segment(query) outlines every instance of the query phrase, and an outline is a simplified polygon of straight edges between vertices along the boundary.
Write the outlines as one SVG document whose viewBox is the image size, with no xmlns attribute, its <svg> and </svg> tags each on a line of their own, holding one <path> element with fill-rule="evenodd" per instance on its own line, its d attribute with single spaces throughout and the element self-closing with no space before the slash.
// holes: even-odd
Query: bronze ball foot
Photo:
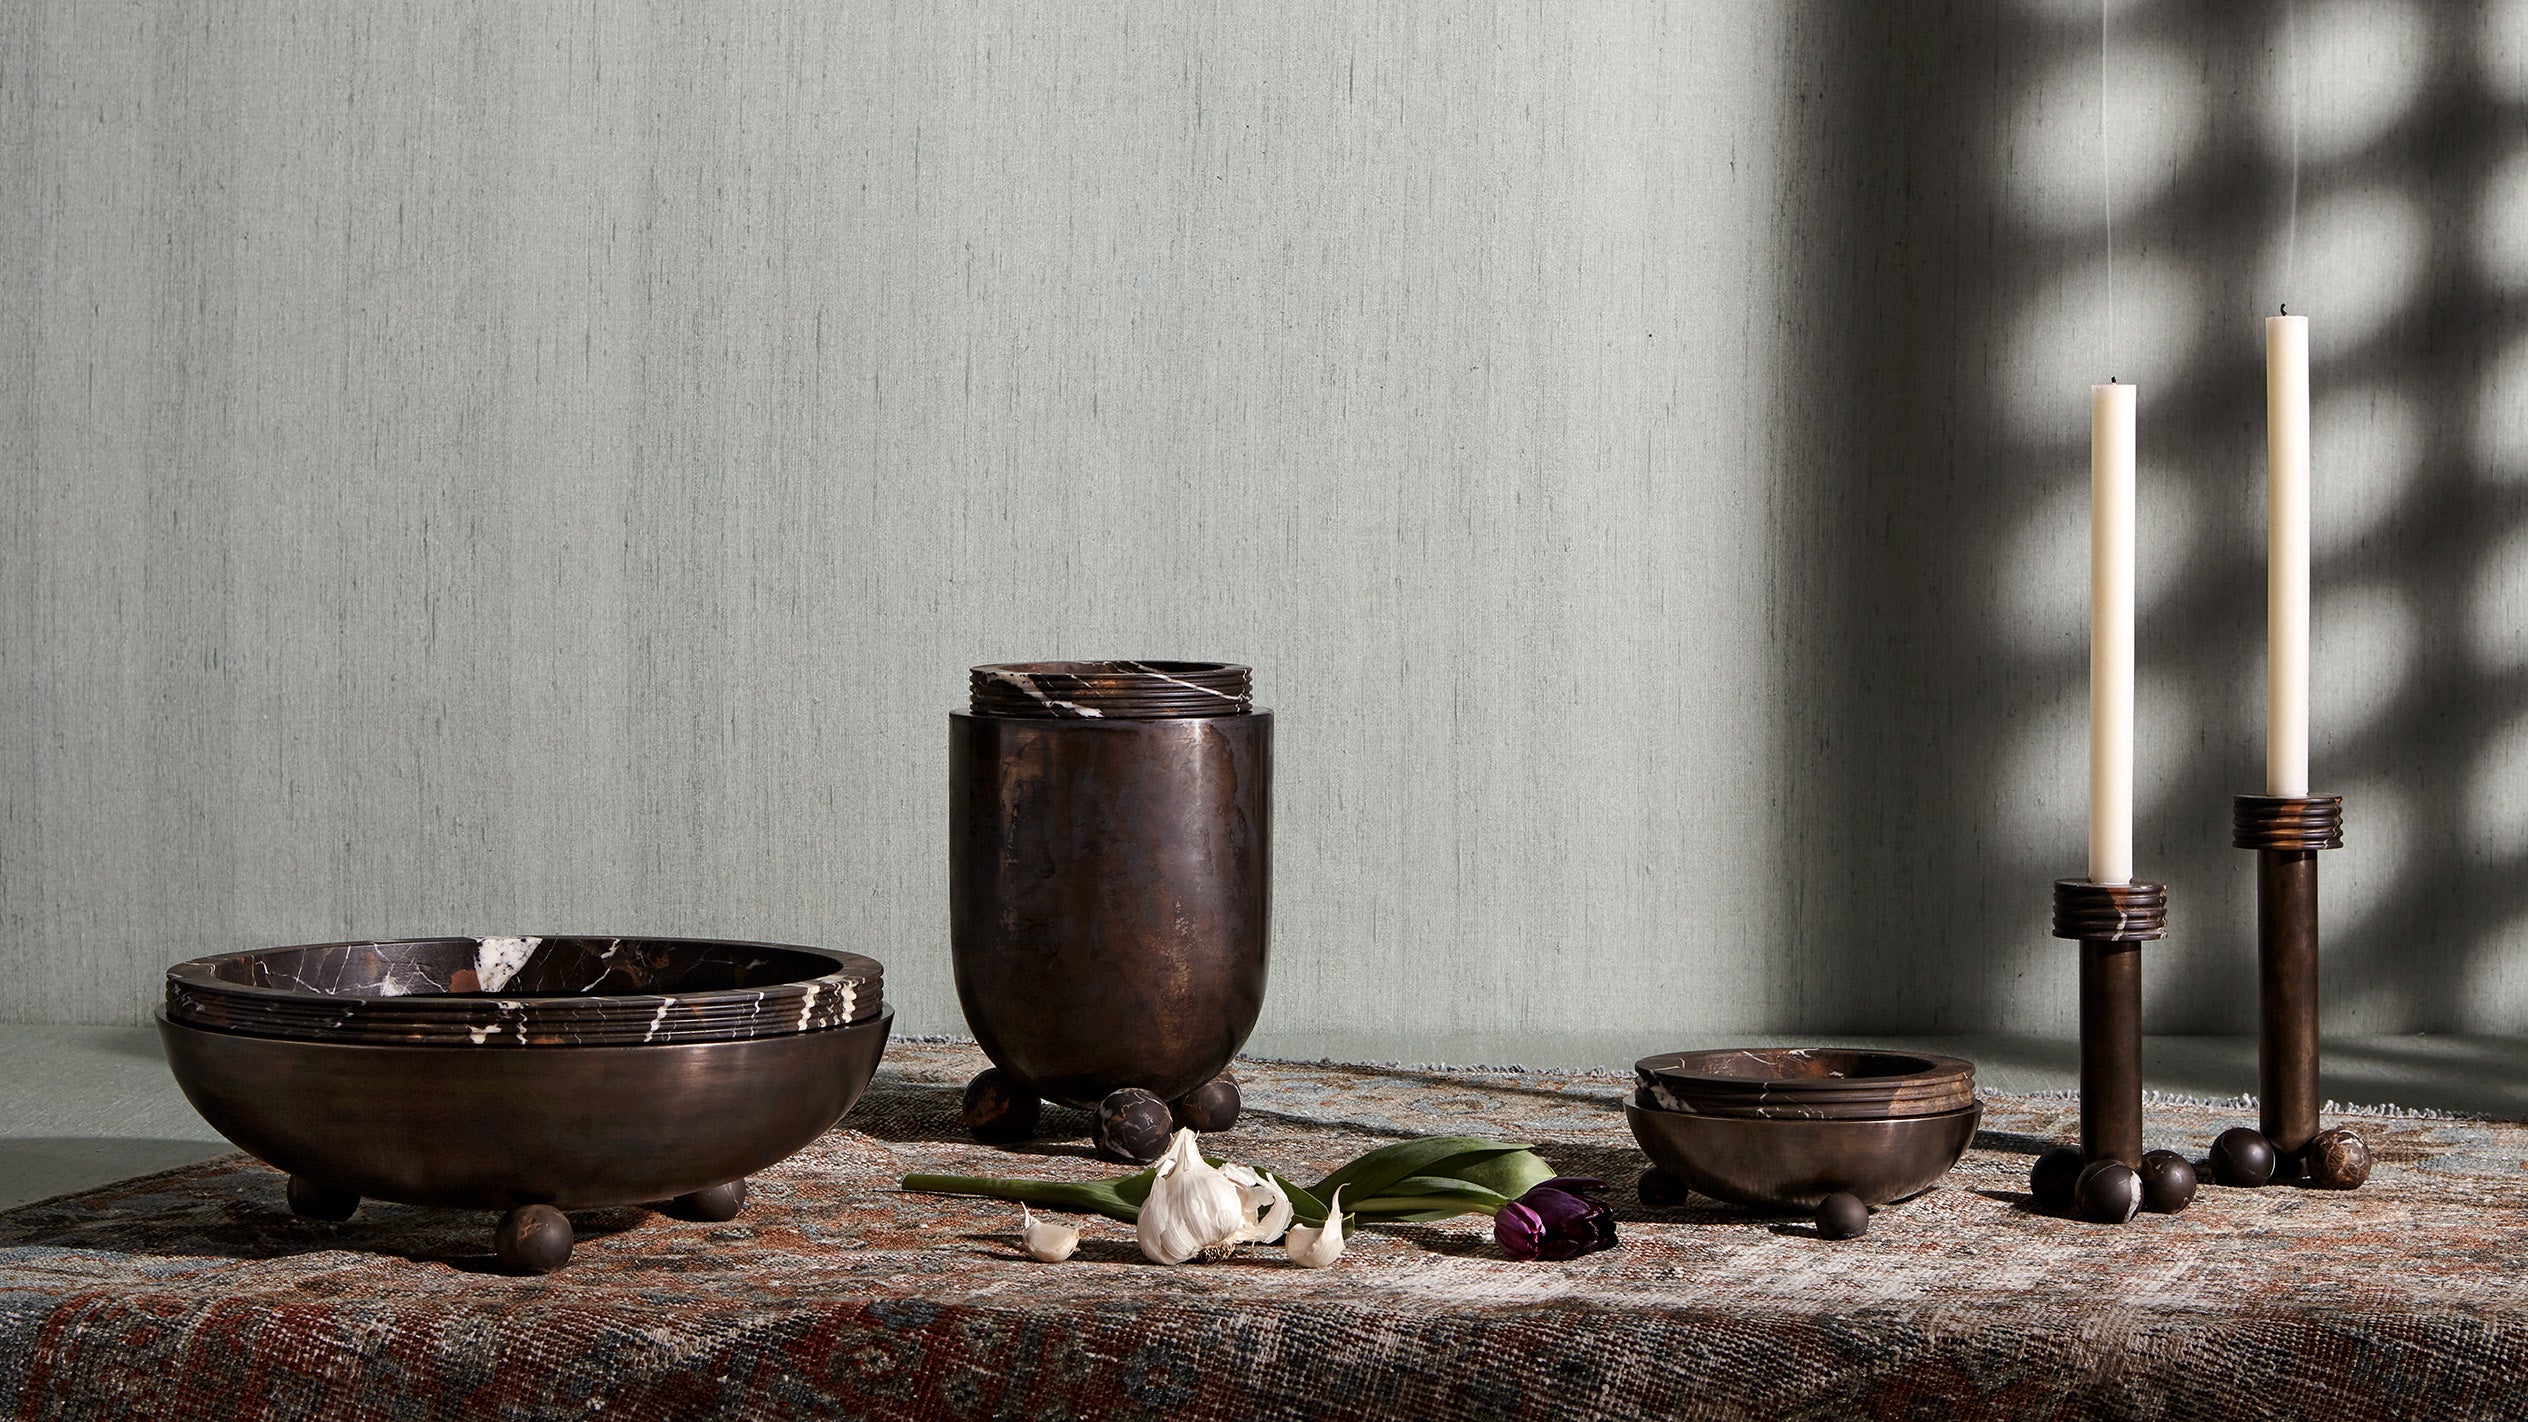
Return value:
<svg viewBox="0 0 2528 1422">
<path fill-rule="evenodd" d="M 1168 1104 L 1145 1089 L 1126 1087 L 1109 1094 L 1098 1104 L 1091 1143 L 1102 1158 L 1126 1164 L 1146 1165 L 1155 1161 L 1166 1151 L 1176 1120 Z"/>
<path fill-rule="evenodd" d="M 1636 1182 L 1636 1196 L 1645 1208 L 1666 1210 L 1684 1207 L 1690 1198 L 1690 1191 L 1686 1184 L 1663 1168 L 1654 1165 L 1641 1173 Z"/>
<path fill-rule="evenodd" d="M 529 1204 L 508 1211 L 495 1232 L 495 1250 L 503 1267 L 512 1273 L 547 1274 L 561 1267 L 569 1259 L 573 1243 L 573 1232 L 569 1220 L 561 1211 L 547 1204 Z"/>
<path fill-rule="evenodd" d="M 287 1200 L 292 1213 L 303 1218 L 333 1222 L 348 1221 L 360 1205 L 360 1198 L 357 1194 L 338 1190 L 318 1183 L 303 1176 L 292 1174 L 287 1181 Z"/>
<path fill-rule="evenodd" d="M 744 1209 L 747 1199 L 747 1182 L 741 1178 L 717 1184 L 677 1197 L 673 1203 L 678 1214 L 693 1220 L 716 1223 L 729 1221 Z"/>
<path fill-rule="evenodd" d="M 988 1068 L 971 1079 L 962 1099 L 962 1121 L 976 1140 L 991 1144 L 1011 1144 L 1031 1138 L 1037 1128 L 1041 1103 L 1035 1092 L 1010 1074 L 998 1068 Z"/>
<path fill-rule="evenodd" d="M 2304 1154 L 2307 1177 L 2317 1188 L 2349 1190 L 2359 1188 L 2369 1177 L 2373 1162 L 2371 1153 L 2363 1139 L 2349 1129 L 2336 1128 L 2318 1132 Z"/>
<path fill-rule="evenodd" d="M 1175 1101 L 1172 1106 L 1175 1123 L 1181 1127 L 1203 1133 L 1226 1131 L 1234 1126 L 1240 1114 L 1242 1099 L 1234 1078 L 1230 1073 L 1224 1073 Z"/>
</svg>

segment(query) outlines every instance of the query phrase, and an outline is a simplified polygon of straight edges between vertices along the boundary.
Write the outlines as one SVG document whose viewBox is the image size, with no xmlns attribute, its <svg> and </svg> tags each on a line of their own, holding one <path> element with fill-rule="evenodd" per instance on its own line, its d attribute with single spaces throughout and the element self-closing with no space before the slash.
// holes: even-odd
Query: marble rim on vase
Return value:
<svg viewBox="0 0 2528 1422">
<path fill-rule="evenodd" d="M 1017 662 L 977 666 L 970 670 L 970 712 L 975 715 L 1025 719 L 1106 719 L 1137 720 L 1198 718 L 1252 714 L 1252 669 L 1235 663 L 1149 660 Z"/>
</svg>

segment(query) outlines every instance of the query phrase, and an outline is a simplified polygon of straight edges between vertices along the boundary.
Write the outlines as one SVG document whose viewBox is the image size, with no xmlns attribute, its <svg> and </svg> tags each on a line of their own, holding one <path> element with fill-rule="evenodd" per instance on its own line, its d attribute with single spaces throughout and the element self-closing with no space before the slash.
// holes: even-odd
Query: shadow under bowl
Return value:
<svg viewBox="0 0 2528 1422">
<path fill-rule="evenodd" d="M 711 1043 L 542 1047 L 493 1052 L 460 1046 L 312 1042 L 223 1032 L 172 1020 L 162 1011 L 156 1020 L 172 1074 L 202 1117 L 235 1145 L 281 1170 L 346 1194 L 410 1204 L 505 1210 L 530 1203 L 577 1209 L 662 1201 L 748 1176 L 789 1157 L 839 1121 L 865 1091 L 886 1046 L 893 1013 L 823 1030 Z"/>
<path fill-rule="evenodd" d="M 1981 1104 L 1938 1114 L 1870 1120 L 1798 1120 L 1705 1116 L 1646 1109 L 1627 1102 L 1624 1113 L 1637 1140 L 1651 1161 L 1699 1193 L 1754 1209 L 1785 1212 L 1810 1212 L 1827 1194 L 1844 1192 L 1873 1207 L 1909 1197 L 1935 1185 L 1966 1151 L 1981 1118 Z"/>
</svg>

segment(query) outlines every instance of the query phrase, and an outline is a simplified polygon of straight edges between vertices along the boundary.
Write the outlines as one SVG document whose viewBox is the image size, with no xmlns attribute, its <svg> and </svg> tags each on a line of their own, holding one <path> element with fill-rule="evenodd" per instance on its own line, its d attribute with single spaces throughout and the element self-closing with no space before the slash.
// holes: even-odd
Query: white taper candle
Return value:
<svg viewBox="0 0 2528 1422">
<path fill-rule="evenodd" d="M 2089 879 L 2094 883 L 2131 883 L 2134 689 L 2136 388 L 2112 382 L 2092 388 L 2092 484 Z"/>
<path fill-rule="evenodd" d="M 2266 319 L 2268 394 L 2268 618 L 2267 791 L 2274 796 L 2305 796 L 2308 792 L 2310 581 L 2309 367 L 2307 318 L 2284 315 Z"/>
</svg>

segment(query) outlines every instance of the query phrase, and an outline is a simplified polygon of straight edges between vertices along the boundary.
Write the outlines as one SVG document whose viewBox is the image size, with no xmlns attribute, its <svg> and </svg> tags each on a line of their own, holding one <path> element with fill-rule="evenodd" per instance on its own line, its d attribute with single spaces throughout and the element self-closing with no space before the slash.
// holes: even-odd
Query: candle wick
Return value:
<svg viewBox="0 0 2528 1422">
<path fill-rule="evenodd" d="M 2283 303 L 2279 309 L 2279 313 L 2284 316 L 2288 315 L 2287 303 Z"/>
</svg>

